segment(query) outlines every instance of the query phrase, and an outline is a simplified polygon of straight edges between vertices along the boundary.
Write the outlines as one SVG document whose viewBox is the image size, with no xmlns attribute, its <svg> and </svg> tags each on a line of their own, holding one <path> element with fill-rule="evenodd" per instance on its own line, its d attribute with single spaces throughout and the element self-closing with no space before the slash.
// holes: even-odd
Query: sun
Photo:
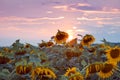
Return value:
<svg viewBox="0 0 120 80">
<path fill-rule="evenodd" d="M 67 30 L 66 32 L 68 33 L 69 37 L 68 36 L 68 41 L 72 41 L 70 40 L 74 39 L 74 35 L 73 30 Z"/>
</svg>

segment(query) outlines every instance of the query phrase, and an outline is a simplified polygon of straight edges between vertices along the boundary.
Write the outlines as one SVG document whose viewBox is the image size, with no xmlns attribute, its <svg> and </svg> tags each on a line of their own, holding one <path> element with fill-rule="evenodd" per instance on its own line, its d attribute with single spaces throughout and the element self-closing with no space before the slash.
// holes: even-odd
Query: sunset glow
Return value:
<svg viewBox="0 0 120 80">
<path fill-rule="evenodd" d="M 17 39 L 22 39 L 20 40 L 24 43 L 29 42 L 32 44 L 37 45 L 42 39 L 48 41 L 50 40 L 51 36 L 55 35 L 58 29 L 62 31 L 64 31 L 68 32 L 69 36 L 69 40 L 73 39 L 73 38 L 77 37 L 77 34 L 85 35 L 86 34 L 90 34 L 94 35 L 96 39 L 96 43 L 98 43 L 104 38 L 105 38 L 109 41 L 114 42 L 120 42 L 120 37 L 118 37 L 120 34 L 119 29 L 120 31 L 120 4 L 119 6 L 120 0 L 103 0 L 105 1 L 97 0 L 49 0 L 11 0 L 13 1 L 7 0 L 0 0 L 0 46 L 5 46 L 9 45 Z"/>
</svg>

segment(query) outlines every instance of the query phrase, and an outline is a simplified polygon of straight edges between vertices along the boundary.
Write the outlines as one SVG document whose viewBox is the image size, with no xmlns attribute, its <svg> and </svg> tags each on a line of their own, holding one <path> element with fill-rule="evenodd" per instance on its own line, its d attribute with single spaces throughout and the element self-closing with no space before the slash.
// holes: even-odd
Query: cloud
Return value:
<svg viewBox="0 0 120 80">
<path fill-rule="evenodd" d="M 57 17 L 44 17 L 38 18 L 40 17 L 36 18 L 29 18 L 21 17 L 11 16 L 9 17 L 0 17 L 0 21 L 12 21 L 10 20 L 15 21 L 32 21 L 30 22 L 34 21 L 45 20 L 57 20 L 64 19 L 64 17 L 63 16 Z"/>
<path fill-rule="evenodd" d="M 99 6 L 101 7 L 94 6 L 90 4 L 84 3 L 79 3 L 75 4 L 63 5 L 54 6 L 53 8 L 58 9 L 60 9 L 64 11 L 71 12 L 77 12 L 90 13 L 88 14 L 92 13 L 97 14 L 98 13 L 103 14 L 107 13 L 105 14 L 120 14 L 120 9 L 118 8 L 112 8 L 104 6 L 105 7 Z"/>
<path fill-rule="evenodd" d="M 113 18 L 101 18 L 97 17 L 93 18 L 81 17 L 75 18 L 78 20 L 84 20 L 91 21 L 104 20 L 111 20 Z"/>
</svg>

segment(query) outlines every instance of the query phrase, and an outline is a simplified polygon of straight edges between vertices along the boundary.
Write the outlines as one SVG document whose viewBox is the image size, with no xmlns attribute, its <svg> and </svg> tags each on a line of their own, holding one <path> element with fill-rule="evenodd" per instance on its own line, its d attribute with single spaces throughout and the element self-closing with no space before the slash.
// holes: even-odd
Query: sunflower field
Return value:
<svg viewBox="0 0 120 80">
<path fill-rule="evenodd" d="M 95 38 L 93 35 L 89 34 L 83 35 L 85 36 L 79 35 L 78 36 L 82 38 L 80 39 L 76 38 L 70 41 L 67 41 L 67 40 L 69 36 L 66 32 L 58 30 L 58 32 L 54 35 L 56 36 L 51 37 L 51 40 L 47 42 L 43 40 L 41 40 L 43 41 L 37 45 L 39 46 L 34 46 L 29 43 L 25 44 L 21 43 L 19 39 L 14 42 L 11 46 L 7 47 L 0 47 L 0 80 L 120 80 L 120 44 L 115 44 L 108 42 L 104 39 L 102 44 L 94 44 Z"/>
</svg>

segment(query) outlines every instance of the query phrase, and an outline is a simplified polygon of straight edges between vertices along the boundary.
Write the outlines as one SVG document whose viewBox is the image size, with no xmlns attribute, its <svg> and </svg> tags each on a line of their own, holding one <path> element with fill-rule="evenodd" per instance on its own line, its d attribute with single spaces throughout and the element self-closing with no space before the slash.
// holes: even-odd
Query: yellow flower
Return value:
<svg viewBox="0 0 120 80">
<path fill-rule="evenodd" d="M 50 69 L 45 67 L 37 67 L 33 70 L 32 71 L 31 75 L 32 79 L 33 80 L 35 80 L 36 77 L 41 80 L 53 78 L 54 80 L 56 77 L 55 73 Z"/>
<path fill-rule="evenodd" d="M 68 68 L 67 72 L 63 75 L 67 76 L 71 76 L 71 75 L 76 73 L 77 71 L 76 72 L 76 67 L 71 67 L 73 68 Z"/>
<path fill-rule="evenodd" d="M 98 62 L 91 64 L 86 68 L 86 77 L 89 77 L 89 75 L 99 72 L 103 67 L 103 63 L 96 63 Z"/>
<path fill-rule="evenodd" d="M 32 66 L 28 65 L 20 65 L 16 67 L 16 73 L 22 75 L 22 74 L 26 74 L 30 72 L 32 70 Z"/>
<path fill-rule="evenodd" d="M 106 55 L 109 61 L 114 62 L 115 62 L 115 63 L 120 61 L 120 48 L 118 47 L 113 47 L 115 48 L 110 48 L 106 51 Z"/>
<path fill-rule="evenodd" d="M 90 35 L 91 34 L 86 34 L 81 41 L 81 44 L 86 46 L 90 46 L 95 40 L 94 36 Z"/>
<path fill-rule="evenodd" d="M 83 75 L 78 72 L 76 73 L 69 78 L 69 80 L 84 80 L 84 79 Z"/>
<path fill-rule="evenodd" d="M 58 31 L 55 37 L 54 38 L 55 42 L 59 44 L 65 43 L 69 36 L 68 33 L 58 30 Z"/>
<path fill-rule="evenodd" d="M 83 77 L 83 75 L 79 72 L 77 71 L 76 67 L 71 67 L 73 68 L 68 68 L 65 74 L 63 75 L 66 76 L 70 79 L 68 80 L 84 80 Z"/>
<path fill-rule="evenodd" d="M 104 78 L 108 78 L 112 76 L 114 71 L 116 70 L 114 69 L 118 69 L 117 68 L 116 64 L 108 62 L 106 62 L 105 61 L 104 66 L 100 71 L 99 73 L 98 71 L 98 76 L 101 78 L 106 79 Z"/>
</svg>

